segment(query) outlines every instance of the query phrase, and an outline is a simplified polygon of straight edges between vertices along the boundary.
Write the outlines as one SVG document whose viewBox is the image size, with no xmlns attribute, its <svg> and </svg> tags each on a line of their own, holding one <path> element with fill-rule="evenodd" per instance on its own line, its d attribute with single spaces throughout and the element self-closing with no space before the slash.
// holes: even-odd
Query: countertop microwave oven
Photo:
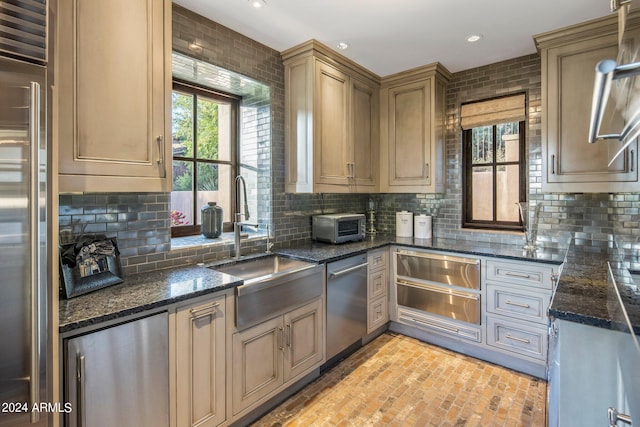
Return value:
<svg viewBox="0 0 640 427">
<path fill-rule="evenodd" d="M 312 240 L 327 242 L 336 244 L 346 242 L 363 240 L 365 236 L 365 214 L 325 214 L 321 215 L 316 215 L 312 217 Z"/>
</svg>

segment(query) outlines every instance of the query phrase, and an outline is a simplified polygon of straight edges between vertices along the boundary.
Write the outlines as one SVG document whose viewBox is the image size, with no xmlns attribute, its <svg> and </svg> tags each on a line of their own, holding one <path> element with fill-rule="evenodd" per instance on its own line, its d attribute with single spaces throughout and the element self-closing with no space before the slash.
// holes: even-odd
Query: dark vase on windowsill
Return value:
<svg viewBox="0 0 640 427">
<path fill-rule="evenodd" d="M 208 206 L 203 207 L 201 213 L 201 220 L 202 234 L 207 238 L 216 238 L 220 236 L 223 230 L 223 209 L 214 202 L 208 202 Z"/>
</svg>

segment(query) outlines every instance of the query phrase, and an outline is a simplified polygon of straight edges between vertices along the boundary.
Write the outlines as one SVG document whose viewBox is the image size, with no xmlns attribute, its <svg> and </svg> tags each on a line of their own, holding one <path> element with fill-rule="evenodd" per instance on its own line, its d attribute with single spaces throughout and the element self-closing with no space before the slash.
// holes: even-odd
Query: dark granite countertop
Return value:
<svg viewBox="0 0 640 427">
<path fill-rule="evenodd" d="M 222 263 L 217 263 L 204 266 L 190 266 L 139 274 L 127 277 L 123 283 L 67 300 L 61 300 L 59 306 L 59 331 L 63 333 L 178 302 L 209 293 L 234 287 L 244 283 L 239 278 L 227 275 L 208 268 Z M 553 236 L 546 240 L 544 247 L 534 252 L 523 251 L 522 246 L 479 242 L 467 240 L 397 238 L 393 236 L 379 235 L 362 241 L 337 245 L 313 242 L 300 246 L 278 250 L 277 254 L 316 263 L 325 263 L 390 245 L 397 245 L 483 256 L 489 256 L 550 263 L 558 265 L 563 262 L 568 244 L 564 243 L 566 236 L 557 237 Z M 231 259 L 224 260 L 222 264 L 236 261 Z"/>
<path fill-rule="evenodd" d="M 107 321 L 200 296 L 205 294 L 237 286 L 243 282 L 235 277 L 212 270 L 203 266 L 188 266 L 178 268 L 137 274 L 127 277 L 123 283 L 112 286 L 67 300 L 61 299 L 59 303 L 59 329 L 60 333 L 68 332 L 79 328 L 98 324 Z"/>
<path fill-rule="evenodd" d="M 569 243 L 571 237 L 569 233 L 558 233 L 538 237 L 544 246 L 535 251 L 526 251 L 519 245 L 479 242 L 471 240 L 437 239 L 421 239 L 407 238 L 385 235 L 379 235 L 368 237 L 363 241 L 346 243 L 335 245 L 318 242 L 313 242 L 289 248 L 279 249 L 277 253 L 286 256 L 316 263 L 327 263 L 389 245 L 398 245 L 416 248 L 459 253 L 471 255 L 495 257 L 526 261 L 534 261 L 559 265 L 563 263 Z"/>
<path fill-rule="evenodd" d="M 628 270 L 629 265 L 620 254 L 612 240 L 606 247 L 595 247 L 572 243 L 567 254 L 567 260 L 559 280 L 548 312 L 553 317 L 602 328 L 629 331 L 624 315 L 626 313 L 636 334 L 640 333 L 640 299 L 632 277 Z M 613 267 L 610 275 L 608 267 L 609 263 Z M 618 298 L 619 293 L 623 298 Z"/>
</svg>

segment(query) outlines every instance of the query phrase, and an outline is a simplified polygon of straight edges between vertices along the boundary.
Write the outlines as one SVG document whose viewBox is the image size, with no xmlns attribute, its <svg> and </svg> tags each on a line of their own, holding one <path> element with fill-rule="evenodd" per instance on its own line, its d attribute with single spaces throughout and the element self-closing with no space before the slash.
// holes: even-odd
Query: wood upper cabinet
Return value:
<svg viewBox="0 0 640 427">
<path fill-rule="evenodd" d="M 314 184 L 340 185 L 347 186 L 349 183 L 351 159 L 348 130 L 350 83 L 348 75 L 333 67 L 319 61 L 313 61 L 315 72 L 315 102 L 314 109 L 316 113 L 315 117 L 313 153 L 314 159 Z"/>
<path fill-rule="evenodd" d="M 351 146 L 352 154 L 351 178 L 357 192 L 370 192 L 377 191 L 378 187 L 379 123 L 379 88 L 357 78 L 351 78 L 351 124 L 350 135 L 352 142 Z"/>
<path fill-rule="evenodd" d="M 380 192 L 388 192 L 434 193 L 444 191 L 444 117 L 446 86 L 451 74 L 439 64 L 433 64 L 387 77 L 382 80 L 381 98 L 380 157 Z"/>
<path fill-rule="evenodd" d="M 638 179 L 637 141 L 633 143 L 608 167 L 609 162 L 622 145 L 618 140 L 602 140 L 592 144 L 587 143 L 596 65 L 601 59 L 615 59 L 618 51 L 617 27 L 615 16 L 602 19 L 535 36 L 542 60 L 542 118 L 543 178 L 542 187 L 544 192 L 604 192 L 635 191 L 639 188 Z M 617 133 L 624 127 L 622 120 L 611 115 L 605 118 L 601 133 Z"/>
<path fill-rule="evenodd" d="M 224 294 L 197 304 L 178 309 L 175 316 L 176 328 L 176 371 L 177 427 L 215 427 L 226 420 L 226 378 L 225 374 L 226 364 L 226 340 L 225 329 L 226 319 L 225 310 L 226 298 Z"/>
<path fill-rule="evenodd" d="M 95 1 L 59 0 L 57 13 L 54 103 L 57 107 L 57 135 L 59 150 L 60 191 L 171 191 L 171 135 L 170 130 L 171 100 L 171 2 L 167 0 L 116 0 L 105 2 Z"/>
<path fill-rule="evenodd" d="M 312 40 L 282 53 L 285 65 L 285 130 L 286 192 L 372 192 L 377 190 L 378 152 L 379 78 L 361 67 L 316 41 Z"/>
</svg>

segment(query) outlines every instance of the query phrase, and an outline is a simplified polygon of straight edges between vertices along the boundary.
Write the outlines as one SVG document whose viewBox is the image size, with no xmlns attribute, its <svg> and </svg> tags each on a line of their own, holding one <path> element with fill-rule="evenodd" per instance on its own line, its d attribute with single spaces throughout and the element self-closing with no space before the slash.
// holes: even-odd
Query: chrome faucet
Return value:
<svg viewBox="0 0 640 427">
<path fill-rule="evenodd" d="M 270 254 L 272 253 L 271 249 L 273 248 L 273 243 L 270 243 L 270 232 L 269 225 L 267 222 L 266 227 L 266 248 L 265 252 L 266 254 Z"/>
<path fill-rule="evenodd" d="M 239 259 L 241 255 L 241 229 L 243 225 L 254 227 L 258 227 L 258 224 L 250 224 L 242 221 L 243 214 L 246 222 L 250 217 L 247 198 L 246 183 L 244 179 L 241 175 L 238 175 L 235 180 L 236 186 L 236 193 L 238 198 L 238 202 L 240 202 L 241 192 L 241 185 L 242 187 L 242 193 L 244 197 L 244 215 L 240 210 L 240 203 L 238 203 L 235 214 L 234 228 L 235 246 L 234 248 L 235 252 L 234 258 Z"/>
</svg>

